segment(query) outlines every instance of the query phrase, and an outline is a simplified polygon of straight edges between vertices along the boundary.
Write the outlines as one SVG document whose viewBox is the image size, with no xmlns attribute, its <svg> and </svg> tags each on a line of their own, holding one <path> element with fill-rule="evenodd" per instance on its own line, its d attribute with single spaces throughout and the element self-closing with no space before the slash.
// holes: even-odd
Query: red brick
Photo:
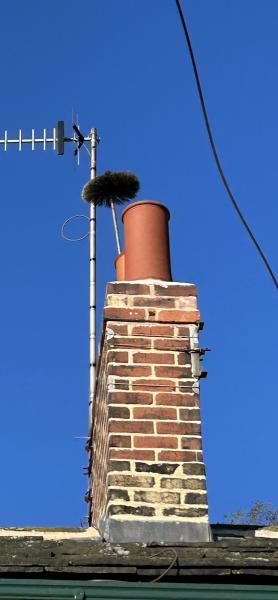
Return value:
<svg viewBox="0 0 278 600">
<path fill-rule="evenodd" d="M 193 451 L 192 452 L 188 451 L 168 451 L 164 450 L 160 452 L 159 451 L 158 460 L 164 461 L 175 462 L 179 461 L 196 462 L 196 456 L 197 452 Z"/>
<path fill-rule="evenodd" d="M 189 352 L 183 351 L 185 352 L 179 352 L 178 357 L 178 365 L 191 365 L 191 356 L 190 352 Z"/>
<path fill-rule="evenodd" d="M 127 352 L 111 350 L 107 352 L 107 361 L 110 362 L 127 363 L 128 361 L 128 352 Z"/>
<path fill-rule="evenodd" d="M 171 393 L 160 393 L 156 395 L 156 405 L 160 405 L 165 406 L 163 405 L 182 406 L 188 407 L 193 406 L 199 407 L 199 399 L 198 395 L 183 394 L 177 393 Z"/>
<path fill-rule="evenodd" d="M 164 298 L 144 297 L 140 297 L 136 296 L 133 300 L 133 306 L 144 307 L 153 307 L 170 308 L 174 308 L 175 306 L 175 298 Z"/>
<path fill-rule="evenodd" d="M 183 297 L 176 298 L 176 308 L 183 309 L 197 309 L 197 297 L 195 296 L 186 296 L 188 297 L 181 296 Z"/>
<path fill-rule="evenodd" d="M 181 441 L 181 444 L 183 449 L 196 450 L 202 450 L 202 445 L 201 438 L 193 438 L 183 437 Z"/>
<path fill-rule="evenodd" d="M 154 433 L 153 423 L 149 421 L 146 422 L 142 421 L 121 421 L 118 420 L 114 421 L 110 421 L 109 426 L 109 432 L 130 433 Z"/>
<path fill-rule="evenodd" d="M 155 372 L 156 376 L 161 377 L 182 378 L 191 377 L 192 375 L 191 371 L 191 367 L 184 367 L 164 366 L 158 366 L 160 367 L 155 367 Z"/>
<path fill-rule="evenodd" d="M 108 395 L 108 404 L 137 404 L 148 405 L 153 403 L 153 397 L 151 393 L 135 392 L 110 392 Z"/>
<path fill-rule="evenodd" d="M 148 325 L 145 326 L 141 325 L 137 325 L 132 327 L 132 335 L 145 336 L 150 336 L 151 334 L 151 327 Z"/>
<path fill-rule="evenodd" d="M 154 461 L 155 459 L 155 452 L 150 450 L 125 450 L 111 449 L 110 452 L 110 458 L 119 459 L 130 459 L 139 460 Z"/>
<path fill-rule="evenodd" d="M 166 287 L 159 285 L 155 285 L 154 288 L 154 292 L 156 296 L 196 296 L 197 294 L 197 289 L 195 285 L 170 285 Z"/>
<path fill-rule="evenodd" d="M 178 444 L 178 441 L 176 437 L 158 436 L 134 436 L 134 446 L 137 448 L 177 448 Z"/>
<path fill-rule="evenodd" d="M 181 325 L 177 326 L 178 336 L 190 338 L 190 330 L 189 328 L 185 326 L 179 326 Z"/>
<path fill-rule="evenodd" d="M 190 347 L 190 340 L 186 339 L 170 339 L 164 338 L 166 339 L 155 339 L 154 342 L 154 349 L 159 350 L 183 350 Z"/>
<path fill-rule="evenodd" d="M 146 315 L 147 320 L 152 322 L 157 320 L 158 313 L 158 309 L 154 308 L 148 308 L 150 309 L 146 309 Z"/>
<path fill-rule="evenodd" d="M 136 390 L 151 391 L 165 391 L 170 392 L 176 390 L 176 384 L 172 381 L 164 379 L 140 379 L 132 382 L 132 388 Z"/>
<path fill-rule="evenodd" d="M 178 385 L 179 392 L 184 393 L 189 393 L 194 391 L 193 388 L 193 384 L 196 382 L 190 381 L 183 382 L 182 380 L 179 380 Z"/>
<path fill-rule="evenodd" d="M 113 283 L 109 283 L 107 286 L 107 294 L 124 294 L 133 295 L 137 294 L 142 295 L 146 295 L 150 293 L 150 286 L 148 285 L 136 283 L 126 283 L 117 282 Z"/>
<path fill-rule="evenodd" d="M 131 448 L 131 436 L 119 435 L 111 435 L 109 439 L 109 446 L 111 447 L 130 448 Z"/>
<path fill-rule="evenodd" d="M 137 325 L 133 327 L 132 332 L 133 335 L 149 336 L 153 337 L 154 336 L 174 336 L 175 332 L 174 327 L 172 326 L 151 325 L 147 326 Z"/>
<path fill-rule="evenodd" d="M 198 310 L 189 311 L 181 310 L 172 310 L 159 310 L 158 316 L 158 320 L 160 321 L 176 323 L 194 323 L 200 320 L 200 314 Z"/>
<path fill-rule="evenodd" d="M 200 413 L 199 409 L 180 409 L 180 419 L 184 421 L 200 421 Z"/>
<path fill-rule="evenodd" d="M 128 321 L 139 321 L 145 319 L 145 310 L 138 308 L 130 308 L 108 307 L 104 307 L 104 319 L 107 320 L 116 319 Z"/>
<path fill-rule="evenodd" d="M 130 417 L 130 411 L 128 407 L 119 405 L 109 405 L 108 410 L 108 418 L 127 419 L 131 418 Z"/>
<path fill-rule="evenodd" d="M 119 338 L 113 338 L 108 341 L 109 347 L 116 347 L 123 348 L 121 347 L 130 348 L 143 348 L 143 349 L 152 347 L 151 346 L 151 340 L 149 339 L 140 338 L 128 337 L 123 337 Z"/>
<path fill-rule="evenodd" d="M 133 418 L 136 419 L 155 419 L 153 420 L 160 419 L 164 420 L 171 419 L 177 419 L 177 413 L 176 409 L 172 408 L 146 407 L 140 408 L 142 407 L 137 407 L 133 409 Z"/>
<path fill-rule="evenodd" d="M 107 327 L 112 330 L 115 334 L 124 335 L 128 335 L 128 325 L 126 324 L 120 324 L 113 322 L 109 323 L 107 323 Z"/>
<path fill-rule="evenodd" d="M 147 353 L 139 352 L 133 355 L 133 362 L 136 363 L 162 364 L 174 364 L 174 355 L 169 353 L 152 353 L 154 352 Z"/>
<path fill-rule="evenodd" d="M 145 377 L 149 375 L 151 375 L 151 367 L 147 366 L 120 365 L 116 365 L 110 364 L 108 367 L 108 374 L 131 377 L 139 377 L 141 376 Z"/>
<path fill-rule="evenodd" d="M 184 434 L 182 435 L 191 434 L 200 434 L 200 425 L 196 423 L 188 423 L 166 422 L 158 422 L 157 425 L 157 433 L 162 434 Z"/>
</svg>

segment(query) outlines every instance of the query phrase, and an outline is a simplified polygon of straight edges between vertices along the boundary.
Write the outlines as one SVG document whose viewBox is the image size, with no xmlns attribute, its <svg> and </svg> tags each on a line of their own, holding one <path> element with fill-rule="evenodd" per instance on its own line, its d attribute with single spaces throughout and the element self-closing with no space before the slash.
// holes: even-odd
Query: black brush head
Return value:
<svg viewBox="0 0 278 600">
<path fill-rule="evenodd" d="M 106 171 L 105 173 L 96 177 L 85 185 L 82 191 L 82 197 L 85 201 L 94 203 L 96 205 L 110 207 L 111 203 L 111 199 L 115 204 L 122 204 L 135 197 L 140 187 L 139 179 L 132 173 L 127 171 L 123 172 L 116 172 Z"/>
</svg>

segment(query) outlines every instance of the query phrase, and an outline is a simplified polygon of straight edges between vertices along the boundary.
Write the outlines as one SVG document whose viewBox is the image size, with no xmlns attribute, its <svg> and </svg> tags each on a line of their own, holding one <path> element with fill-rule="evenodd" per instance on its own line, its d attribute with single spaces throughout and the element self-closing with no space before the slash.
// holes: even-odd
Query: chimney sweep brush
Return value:
<svg viewBox="0 0 278 600">
<path fill-rule="evenodd" d="M 135 197 L 140 187 L 139 181 L 133 173 L 127 171 L 123 172 L 116 172 L 106 171 L 104 174 L 97 176 L 85 185 L 82 192 L 82 198 L 87 202 L 95 204 L 95 206 L 100 206 L 111 207 L 116 238 L 118 253 L 121 253 L 120 244 L 119 232 L 115 204 L 124 204 Z"/>
</svg>

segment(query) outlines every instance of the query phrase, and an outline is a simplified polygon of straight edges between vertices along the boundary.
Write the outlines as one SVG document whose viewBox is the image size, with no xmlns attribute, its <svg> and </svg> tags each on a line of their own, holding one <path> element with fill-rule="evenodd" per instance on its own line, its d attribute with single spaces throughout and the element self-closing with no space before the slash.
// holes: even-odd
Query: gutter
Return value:
<svg viewBox="0 0 278 600">
<path fill-rule="evenodd" d="M 130 600 L 134 599 L 139 600 L 239 600 L 277 600 L 278 594 L 278 585 L 248 585 L 214 584 L 160 583 L 136 583 L 112 581 L 72 581 L 68 580 L 60 581 L 25 579 L 0 579 L 0 599 L 11 600 L 53 600 L 107 600 Z"/>
</svg>

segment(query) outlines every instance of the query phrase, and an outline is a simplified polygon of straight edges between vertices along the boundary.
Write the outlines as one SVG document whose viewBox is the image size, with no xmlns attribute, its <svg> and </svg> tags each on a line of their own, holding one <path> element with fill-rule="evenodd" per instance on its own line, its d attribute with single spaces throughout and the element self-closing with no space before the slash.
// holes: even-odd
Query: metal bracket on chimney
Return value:
<svg viewBox="0 0 278 600">
<path fill-rule="evenodd" d="M 200 356 L 204 355 L 205 353 L 211 351 L 211 349 L 209 348 L 192 348 L 194 349 L 190 349 L 186 351 L 190 354 L 196 353 Z"/>
</svg>

